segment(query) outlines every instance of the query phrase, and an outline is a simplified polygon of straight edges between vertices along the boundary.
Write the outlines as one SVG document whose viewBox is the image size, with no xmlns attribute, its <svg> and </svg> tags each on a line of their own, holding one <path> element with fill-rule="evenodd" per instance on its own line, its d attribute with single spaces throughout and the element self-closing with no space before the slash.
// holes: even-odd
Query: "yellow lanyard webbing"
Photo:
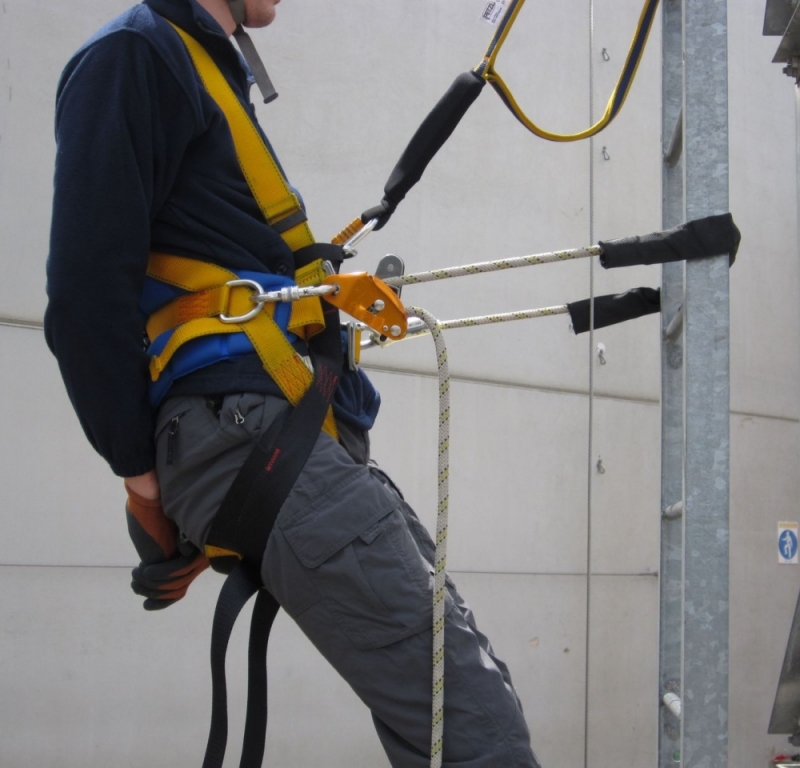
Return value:
<svg viewBox="0 0 800 768">
<path fill-rule="evenodd" d="M 544 130 L 530 120 L 517 103 L 510 89 L 494 68 L 498 54 L 521 10 L 525 0 L 511 0 L 509 7 L 481 62 L 473 71 L 479 75 L 496 90 L 506 105 L 514 115 L 526 128 L 537 136 L 551 141 L 566 142 L 576 141 L 594 136 L 608 126 L 621 109 L 635 77 L 652 25 L 659 0 L 645 0 L 637 25 L 636 30 L 621 73 L 607 104 L 604 114 L 594 125 L 580 132 L 572 134 L 559 134 Z"/>
</svg>

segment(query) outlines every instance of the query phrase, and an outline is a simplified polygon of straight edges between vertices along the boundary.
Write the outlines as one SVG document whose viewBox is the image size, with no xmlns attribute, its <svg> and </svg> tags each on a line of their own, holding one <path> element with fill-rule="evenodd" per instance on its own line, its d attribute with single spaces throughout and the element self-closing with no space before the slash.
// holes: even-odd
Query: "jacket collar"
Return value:
<svg viewBox="0 0 800 768">
<path fill-rule="evenodd" d="M 144 3 L 154 11 L 183 29 L 197 39 L 204 47 L 222 51 L 226 50 L 235 55 L 235 51 L 228 37 L 215 19 L 195 0 L 143 0 Z"/>
</svg>

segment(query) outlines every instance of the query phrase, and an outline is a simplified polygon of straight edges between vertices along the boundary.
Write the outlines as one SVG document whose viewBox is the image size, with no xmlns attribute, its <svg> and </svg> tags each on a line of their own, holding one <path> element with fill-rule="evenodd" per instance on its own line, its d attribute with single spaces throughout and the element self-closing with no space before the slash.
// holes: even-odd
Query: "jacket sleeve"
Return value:
<svg viewBox="0 0 800 768">
<path fill-rule="evenodd" d="M 151 223 L 164 203 L 197 123 L 183 89 L 143 37 L 125 29 L 91 44 L 70 61 L 59 85 L 56 113 L 57 150 L 50 248 L 47 271 L 49 301 L 45 317 L 46 342 L 56 357 L 70 398 L 89 441 L 119 476 L 134 476 L 154 468 L 153 415 L 147 402 L 148 362 L 144 349 L 144 319 L 138 307 L 149 253 Z"/>
</svg>

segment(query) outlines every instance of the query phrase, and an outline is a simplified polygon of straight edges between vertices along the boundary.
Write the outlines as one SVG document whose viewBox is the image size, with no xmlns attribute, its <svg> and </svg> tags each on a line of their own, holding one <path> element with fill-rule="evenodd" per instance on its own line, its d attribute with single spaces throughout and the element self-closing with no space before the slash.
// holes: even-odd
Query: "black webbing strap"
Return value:
<svg viewBox="0 0 800 768">
<path fill-rule="evenodd" d="M 471 105 L 480 94 L 486 81 L 472 71 L 459 75 L 416 131 L 391 174 L 384 188 L 385 196 L 380 204 L 364 212 L 361 217 L 364 224 L 377 217 L 376 231 L 385 225 L 398 205 L 421 177 L 426 167 L 450 136 Z"/>
<path fill-rule="evenodd" d="M 313 382 L 297 406 L 286 416 L 276 419 L 255 446 L 236 477 L 215 518 L 209 536 L 209 544 L 238 552 L 247 561 L 260 564 L 272 527 L 283 503 L 316 442 L 341 373 L 341 359 L 336 367 L 333 359 L 314 350 L 318 343 L 312 346 L 312 359 L 315 371 Z M 326 329 L 319 336 L 329 336 L 340 358 L 342 353 L 337 309 L 325 303 Z"/>
<path fill-rule="evenodd" d="M 211 646 L 212 696 L 212 711 L 211 726 L 203 768 L 217 768 L 223 764 L 228 730 L 225 660 L 229 639 L 239 613 L 254 593 L 258 593 L 251 626 L 248 699 L 248 709 L 244 740 L 249 762 L 245 762 L 244 749 L 240 766 L 260 766 L 263 756 L 267 706 L 266 666 L 263 661 L 266 657 L 266 642 L 259 638 L 254 645 L 253 628 L 257 625 L 262 633 L 268 636 L 271 625 L 279 609 L 279 605 L 266 590 L 260 590 L 259 582 L 253 579 L 245 564 L 241 563 L 235 567 L 226 580 L 220 593 L 214 617 Z M 264 650 L 261 665 L 256 661 L 256 654 Z"/>
<path fill-rule="evenodd" d="M 661 311 L 660 290 L 647 287 L 639 287 L 620 294 L 598 296 L 594 298 L 594 328 L 598 329 Z M 586 299 L 567 304 L 575 335 L 588 331 L 590 326 L 591 299 Z"/>
<path fill-rule="evenodd" d="M 248 656 L 248 689 L 246 719 L 240 768 L 260 768 L 263 760 L 268 716 L 267 685 L 267 649 L 271 628 L 280 606 L 273 596 L 265 589 L 259 589 L 251 619 Z"/>
<path fill-rule="evenodd" d="M 312 384 L 294 409 L 275 420 L 260 438 L 234 480 L 214 520 L 208 538 L 208 544 L 240 553 L 243 558 L 227 578 L 217 603 L 212 634 L 212 720 L 203 768 L 221 768 L 227 743 L 227 693 L 225 679 L 225 654 L 234 623 L 243 606 L 258 591 L 250 629 L 247 716 L 240 768 L 260 768 L 264 752 L 267 712 L 267 686 L 266 653 L 269 635 L 279 604 L 267 590 L 261 588 L 260 566 L 269 536 L 282 506 L 315 445 L 341 375 L 343 356 L 338 310 L 322 300 L 326 328 L 309 342 L 314 371 Z M 321 254 L 334 255 L 329 246 L 304 248 L 295 255 L 298 268 Z"/>
</svg>

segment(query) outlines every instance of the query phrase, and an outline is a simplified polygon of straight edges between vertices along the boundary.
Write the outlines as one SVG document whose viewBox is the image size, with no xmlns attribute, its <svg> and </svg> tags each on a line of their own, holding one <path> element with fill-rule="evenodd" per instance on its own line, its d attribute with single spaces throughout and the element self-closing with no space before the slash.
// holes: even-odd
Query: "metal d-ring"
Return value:
<svg viewBox="0 0 800 768">
<path fill-rule="evenodd" d="M 246 322 L 252 319 L 263 309 L 264 303 L 254 297 L 265 292 L 260 284 L 253 280 L 245 279 L 236 279 L 227 282 L 226 285 L 232 288 L 239 286 L 248 287 L 255 295 L 250 299 L 255 301 L 256 305 L 251 311 L 244 315 L 231 317 L 221 313 L 219 316 L 219 320 L 224 323 L 239 323 Z"/>
</svg>

